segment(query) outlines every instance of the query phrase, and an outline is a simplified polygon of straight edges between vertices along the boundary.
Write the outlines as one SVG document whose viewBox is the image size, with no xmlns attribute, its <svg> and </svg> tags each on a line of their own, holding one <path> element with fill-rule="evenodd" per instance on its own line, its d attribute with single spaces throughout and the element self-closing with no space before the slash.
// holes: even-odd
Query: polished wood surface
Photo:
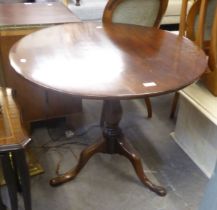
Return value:
<svg viewBox="0 0 217 210">
<path fill-rule="evenodd" d="M 0 28 L 3 28 L 5 26 L 21 26 L 32 25 L 53 24 L 62 23 L 75 22 L 79 22 L 80 20 L 68 9 L 61 3 L 49 2 L 51 3 L 18 3 L 0 4 Z"/>
<path fill-rule="evenodd" d="M 180 89 L 190 84 L 199 78 L 206 68 L 207 64 L 206 58 L 204 52 L 188 40 L 162 30 L 137 26 L 117 24 L 100 25 L 99 23 L 75 23 L 56 26 L 38 31 L 22 39 L 14 45 L 10 52 L 10 58 L 11 64 L 18 73 L 27 79 L 39 85 L 62 92 L 86 98 L 95 98 L 99 99 L 112 98 L 124 99 L 158 95 Z"/>
<path fill-rule="evenodd" d="M 29 35 L 16 43 L 12 48 L 9 55 L 11 64 L 20 75 L 33 82 L 39 85 L 65 93 L 85 98 L 104 99 L 101 124 L 102 128 L 102 140 L 84 150 L 81 154 L 78 163 L 75 167 L 62 175 L 51 179 L 50 184 L 56 186 L 67 182 L 75 178 L 80 171 L 90 158 L 96 153 L 100 152 L 112 154 L 117 153 L 123 155 L 129 159 L 133 166 L 138 177 L 144 185 L 157 194 L 161 196 L 166 196 L 166 190 L 162 187 L 153 184 L 144 173 L 140 157 L 138 153 L 133 149 L 125 138 L 119 126 L 122 115 L 121 99 L 140 98 L 146 96 L 153 96 L 170 92 L 182 88 L 198 79 L 205 70 L 207 66 L 207 61 L 204 52 L 194 45 L 191 41 L 161 30 L 154 28 L 149 28 L 138 26 L 118 24 L 79 23 L 77 24 L 67 24 L 44 29 Z"/>
<path fill-rule="evenodd" d="M 8 89 L 0 88 L 0 99 L 1 105 L 0 122 L 0 152 L 13 150 L 14 149 L 22 149 L 30 140 L 25 129 L 21 123 L 18 107 L 12 96 L 12 94 L 11 89 Z"/>
<path fill-rule="evenodd" d="M 103 13 L 103 17 L 102 20 L 104 24 L 113 23 L 121 23 L 128 24 L 145 26 L 154 27 L 159 27 L 164 14 L 167 8 L 168 2 L 168 0 L 161 0 L 153 1 L 151 4 L 150 2 L 145 0 L 138 1 L 130 0 L 132 1 L 126 0 L 109 0 L 107 3 Z M 151 102 L 149 97 L 145 97 L 145 101 L 146 107 L 148 114 L 148 118 L 152 118 L 152 109 Z M 122 15 L 118 17 L 114 18 L 117 10 L 123 14 L 124 15 L 122 17 Z M 151 13 L 146 11 L 148 9 L 153 11 Z M 141 12 L 141 8 L 143 5 L 143 12 Z M 101 123 L 103 122 L 103 118 L 101 118 Z M 124 14 L 128 14 L 126 17 Z"/>
</svg>

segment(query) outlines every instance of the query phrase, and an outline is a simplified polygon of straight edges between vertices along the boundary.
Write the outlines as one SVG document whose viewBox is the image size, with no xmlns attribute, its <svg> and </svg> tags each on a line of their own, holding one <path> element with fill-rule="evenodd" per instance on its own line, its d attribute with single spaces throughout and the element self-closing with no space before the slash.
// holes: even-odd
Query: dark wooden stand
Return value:
<svg viewBox="0 0 217 210">
<path fill-rule="evenodd" d="M 76 6 L 80 6 L 80 0 L 76 0 Z"/>
<path fill-rule="evenodd" d="M 83 150 L 80 156 L 78 163 L 75 168 L 69 171 L 62 175 L 57 177 L 50 180 L 50 184 L 53 186 L 59 185 L 74 179 L 87 162 L 94 154 L 99 153 L 119 154 L 124 156 L 129 159 L 133 166 L 137 175 L 143 184 L 151 190 L 157 194 L 161 196 L 166 196 L 166 190 L 162 187 L 158 186 L 154 184 L 148 179 L 143 170 L 141 159 L 138 153 L 130 144 L 124 137 L 123 133 L 119 127 L 119 123 L 122 117 L 122 108 L 119 100 L 106 100 L 104 104 L 104 119 L 105 121 L 103 129 L 103 137 L 101 141 L 90 146 Z"/>
<path fill-rule="evenodd" d="M 81 22 L 69 9 L 59 2 L 52 2 L 52 6 L 47 6 L 47 3 L 34 3 L 27 6 L 23 3 L 9 4 L 0 4 L 0 11 L 10 11 L 10 13 L 0 13 L 0 58 L 2 67 L 0 69 L 0 84 L 2 78 L 4 81 L 4 86 L 12 88 L 16 91 L 16 99 L 20 107 L 20 112 L 22 119 L 28 127 L 31 122 L 32 122 L 68 116 L 82 111 L 82 102 L 80 98 L 73 97 L 35 85 L 19 76 L 12 68 L 9 61 L 9 52 L 11 47 L 19 40 L 23 37 L 33 32 L 48 26 L 66 23 Z M 35 1 L 29 0 L 26 2 L 33 2 Z"/>
<path fill-rule="evenodd" d="M 18 210 L 18 206 L 17 193 L 18 192 L 22 193 L 23 195 L 25 210 L 30 210 L 32 209 L 31 204 L 30 180 L 28 166 L 26 162 L 25 153 L 24 149 L 20 149 L 11 152 L 12 158 L 11 160 L 10 156 L 10 152 L 7 152 L 1 153 L 2 166 L 6 184 L 7 186 L 12 210 Z"/>
<path fill-rule="evenodd" d="M 22 123 L 20 119 L 20 115 L 19 111 L 18 106 L 14 97 L 11 89 L 7 88 L 0 88 L 0 100 L 1 104 L 0 117 L 0 159 L 2 163 L 2 167 L 5 181 L 7 186 L 11 207 L 12 210 L 18 210 L 18 203 L 17 194 L 18 192 L 22 193 L 24 202 L 25 210 L 31 210 L 31 197 L 30 184 L 29 171 L 25 155 L 25 151 L 24 149 L 31 139 L 28 136 L 27 132 Z M 2 202 L 0 196 L 0 210 L 4 209 L 4 205 Z"/>
</svg>

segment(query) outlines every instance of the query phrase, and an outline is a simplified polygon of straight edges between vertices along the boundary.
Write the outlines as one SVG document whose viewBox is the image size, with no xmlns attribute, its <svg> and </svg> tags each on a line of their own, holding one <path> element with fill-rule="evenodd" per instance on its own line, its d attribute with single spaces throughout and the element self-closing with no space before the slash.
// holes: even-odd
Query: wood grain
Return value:
<svg viewBox="0 0 217 210">
<path fill-rule="evenodd" d="M 25 27 L 28 25 L 39 25 L 64 23 L 75 22 L 80 22 L 80 20 L 66 7 L 61 3 L 57 3 L 51 2 L 53 3 L 26 3 L 0 4 L 0 22 L 1 28 L 5 27 L 6 26 L 20 26 L 24 25 Z"/>
<path fill-rule="evenodd" d="M 11 89 L 6 89 L 0 88 L 1 113 L 0 114 L 1 125 L 0 130 L 0 150 L 1 152 L 6 151 L 10 151 L 16 149 L 22 149 L 30 140 L 25 129 L 21 123 L 21 121 L 18 108 L 16 103 L 13 98 L 12 95 Z"/>
<path fill-rule="evenodd" d="M 112 98 L 124 99 L 158 95 L 178 90 L 192 83 L 198 79 L 205 70 L 207 66 L 207 60 L 204 52 L 188 40 L 165 31 L 154 28 L 149 28 L 137 26 L 118 24 L 109 24 L 101 25 L 98 23 L 75 23 L 51 27 L 31 34 L 17 42 L 10 51 L 10 61 L 15 70 L 21 75 L 27 79 L 39 85 L 76 96 L 101 99 Z"/>
</svg>

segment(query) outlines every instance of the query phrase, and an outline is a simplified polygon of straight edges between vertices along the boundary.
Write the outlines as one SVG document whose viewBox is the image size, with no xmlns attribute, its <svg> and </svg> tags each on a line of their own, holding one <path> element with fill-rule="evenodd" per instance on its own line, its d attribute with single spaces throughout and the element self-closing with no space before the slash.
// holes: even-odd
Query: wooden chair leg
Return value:
<svg viewBox="0 0 217 210">
<path fill-rule="evenodd" d="M 170 114 L 170 118 L 173 119 L 175 115 L 176 111 L 179 98 L 179 94 L 180 96 L 179 92 L 176 92 L 173 99 L 171 110 Z"/>
<path fill-rule="evenodd" d="M 76 0 L 76 6 L 80 6 L 80 0 Z"/>
<path fill-rule="evenodd" d="M 17 150 L 13 152 L 14 159 L 16 166 L 20 182 L 20 184 L 23 196 L 25 208 L 25 210 L 30 210 L 32 209 L 31 202 L 31 197 L 30 182 L 29 171 L 25 156 L 25 152 L 24 149 L 20 149 L 22 150 Z"/>
<path fill-rule="evenodd" d="M 68 1 L 70 0 L 63 0 L 63 4 L 66 6 L 68 6 Z"/>
<path fill-rule="evenodd" d="M 105 118 L 105 101 L 103 101 L 102 109 L 100 119 L 100 127 L 102 128 L 104 126 Z"/>
<path fill-rule="evenodd" d="M 18 210 L 17 190 L 17 186 L 16 179 L 12 165 L 12 162 L 9 156 L 9 153 L 5 153 L 4 155 L 3 153 L 1 160 L 2 158 L 2 164 L 3 172 L 5 180 L 8 190 L 11 205 L 11 209 L 14 210 Z"/>
<path fill-rule="evenodd" d="M 149 97 L 146 97 L 144 98 L 147 109 L 148 114 L 148 118 L 151 118 L 152 116 L 152 109 L 151 102 Z"/>
</svg>

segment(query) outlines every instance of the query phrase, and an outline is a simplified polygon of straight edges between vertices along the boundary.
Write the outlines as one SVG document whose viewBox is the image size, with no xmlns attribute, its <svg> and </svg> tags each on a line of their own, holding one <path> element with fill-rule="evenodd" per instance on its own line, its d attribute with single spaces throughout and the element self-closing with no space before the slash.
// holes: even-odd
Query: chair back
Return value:
<svg viewBox="0 0 217 210">
<path fill-rule="evenodd" d="M 217 96 L 217 9 L 216 7 L 214 18 L 211 35 L 210 47 L 209 54 L 209 60 L 208 62 L 210 71 L 212 71 L 209 73 L 204 75 L 203 79 L 205 83 L 205 84 L 210 91 L 211 92 L 216 96 Z"/>
<path fill-rule="evenodd" d="M 200 47 L 206 50 L 209 48 L 210 43 L 210 38 L 211 30 L 215 12 L 215 9 L 217 5 L 217 1 L 215 0 L 196 0 L 193 4 L 188 13 L 188 8 L 187 10 L 189 0 L 182 0 L 182 8 L 180 20 L 180 28 L 179 32 L 181 36 L 185 36 L 192 40 L 193 41 Z"/>
<path fill-rule="evenodd" d="M 217 71 L 217 7 L 216 7 L 214 19 L 212 30 L 211 37 L 210 49 L 209 56 L 209 65 L 211 69 L 211 71 Z"/>
<path fill-rule="evenodd" d="M 104 10 L 103 17 L 103 22 L 106 23 L 123 23 L 136 25 L 147 26 L 153 26 L 158 27 L 160 24 L 162 18 L 166 10 L 168 2 L 168 0 L 109 0 Z"/>
<path fill-rule="evenodd" d="M 193 4 L 188 13 L 187 10 L 188 0 L 182 0 L 182 10 L 180 20 L 180 30 L 179 32 L 180 36 L 185 36 L 193 41 L 200 47 L 205 51 L 208 56 L 209 60 L 209 69 L 210 71 L 203 75 L 202 79 L 207 88 L 217 97 L 217 0 L 196 0 Z"/>
</svg>

